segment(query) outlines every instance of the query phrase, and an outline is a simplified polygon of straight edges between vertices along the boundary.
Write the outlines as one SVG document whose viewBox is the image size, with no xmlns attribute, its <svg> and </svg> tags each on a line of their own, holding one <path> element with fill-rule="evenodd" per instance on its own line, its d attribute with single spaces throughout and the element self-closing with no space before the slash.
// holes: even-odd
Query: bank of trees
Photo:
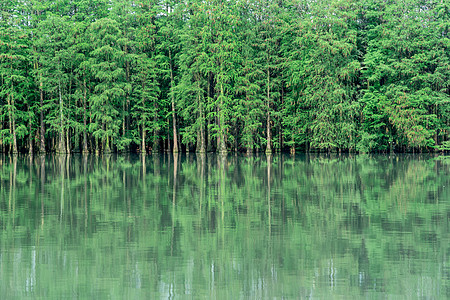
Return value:
<svg viewBox="0 0 450 300">
<path fill-rule="evenodd" d="M 130 1 L 80 0 L 62 1 L 11 0 L 0 3 L 0 152 L 67 152 L 103 153 L 119 151 L 219 151 L 359 151 L 432 151 L 449 149 L 450 99 L 450 5 L 445 1 L 406 0 L 402 2 L 330 0 L 311 1 L 223 0 L 192 1 L 154 0 Z"/>
</svg>

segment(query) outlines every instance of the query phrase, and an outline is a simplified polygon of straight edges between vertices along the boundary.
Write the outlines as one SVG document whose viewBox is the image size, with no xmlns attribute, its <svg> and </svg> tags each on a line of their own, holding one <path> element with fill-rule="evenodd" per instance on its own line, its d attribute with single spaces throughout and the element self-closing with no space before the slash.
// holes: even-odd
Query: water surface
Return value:
<svg viewBox="0 0 450 300">
<path fill-rule="evenodd" d="M 7 299 L 39 298 L 44 299 L 253 299 L 310 298 L 314 299 L 373 298 L 418 298 L 433 299 L 450 297 L 450 238 L 449 231 L 450 209 L 450 160 L 424 156 L 397 155 L 393 156 L 255 156 L 167 155 L 135 156 L 76 156 L 0 156 L 0 294 Z"/>
</svg>

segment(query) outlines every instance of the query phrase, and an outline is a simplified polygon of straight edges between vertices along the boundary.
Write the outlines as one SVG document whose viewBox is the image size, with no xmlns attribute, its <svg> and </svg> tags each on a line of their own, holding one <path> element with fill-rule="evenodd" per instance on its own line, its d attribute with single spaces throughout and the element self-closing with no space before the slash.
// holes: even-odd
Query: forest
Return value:
<svg viewBox="0 0 450 300">
<path fill-rule="evenodd" d="M 0 153 L 86 153 L 184 151 L 248 152 L 312 151 L 325 152 L 429 152 L 450 150 L 450 2 L 441 0 L 188 0 L 184 1 L 166 0 L 1 0 L 0 8 Z"/>
</svg>

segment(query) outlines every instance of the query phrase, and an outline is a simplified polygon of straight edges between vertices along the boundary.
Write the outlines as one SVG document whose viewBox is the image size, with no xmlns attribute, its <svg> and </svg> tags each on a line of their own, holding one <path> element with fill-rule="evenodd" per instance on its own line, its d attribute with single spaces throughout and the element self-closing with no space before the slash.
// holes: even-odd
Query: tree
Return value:
<svg viewBox="0 0 450 300">
<path fill-rule="evenodd" d="M 448 14 L 445 5 L 434 3 L 425 3 L 413 0 L 405 3 L 385 5 L 381 6 L 371 2 L 369 16 L 372 20 L 369 35 L 368 47 L 364 62 L 365 68 L 363 75 L 367 82 L 364 99 L 374 99 L 376 104 L 365 105 L 363 126 L 367 132 L 374 129 L 369 129 L 372 119 L 371 115 L 379 115 L 385 120 L 384 126 L 380 127 L 381 135 L 386 130 L 387 136 L 380 135 L 380 144 L 394 143 L 399 147 L 424 148 L 439 144 L 438 136 L 443 133 L 445 126 L 445 112 L 441 110 L 448 101 L 449 58 L 447 49 L 448 31 Z M 374 106 L 378 107 L 374 114 Z"/>
<path fill-rule="evenodd" d="M 179 30 L 181 27 L 181 21 L 180 14 L 181 4 L 177 4 L 177 2 L 168 0 L 163 2 L 162 5 L 164 10 L 160 13 L 164 16 L 158 19 L 158 34 L 159 36 L 158 49 L 162 55 L 161 60 L 164 70 L 166 81 L 168 78 L 169 85 L 167 88 L 167 95 L 170 100 L 170 114 L 172 121 L 172 126 L 173 144 L 172 151 L 175 153 L 179 152 L 178 132 L 177 125 L 176 104 L 175 102 L 176 98 L 175 91 L 177 76 L 176 72 L 178 56 L 180 49 Z"/>
<path fill-rule="evenodd" d="M 303 123 L 305 118 L 297 119 L 293 118 L 301 132 L 307 132 L 307 138 L 312 148 L 331 150 L 351 149 L 355 147 L 356 139 L 356 121 L 358 106 L 355 95 L 355 83 L 360 66 L 357 59 L 356 46 L 356 31 L 349 24 L 355 16 L 353 3 L 344 1 L 339 2 L 329 1 L 324 1 L 317 4 L 307 4 L 304 13 L 310 18 L 298 19 L 302 23 L 295 25 L 294 46 L 288 56 L 288 73 L 291 74 L 288 80 L 292 86 L 290 90 L 289 102 L 293 104 L 291 110 L 299 111 L 296 113 L 307 117 L 307 124 Z M 301 133 L 297 134 L 291 128 L 288 132 L 291 136 L 291 146 L 295 144 L 296 139 L 301 142 L 305 141 Z"/>
<path fill-rule="evenodd" d="M 333 0 L 293 0 L 272 2 L 265 0 L 194 0 L 185 2 L 149 0 L 139 1 L 98 0 L 12 1 L 0 2 L 0 151 L 29 151 L 68 153 L 72 151 L 93 152 L 164 150 L 186 150 L 227 152 L 244 150 L 251 153 L 264 147 L 267 153 L 278 150 L 347 151 L 428 151 L 447 149 L 450 129 L 450 62 L 449 41 L 450 15 L 448 2 L 411 0 L 401 2 Z"/>
<path fill-rule="evenodd" d="M 235 131 L 240 131 L 240 134 L 235 137 L 237 143 L 238 138 L 241 144 L 246 150 L 247 154 L 252 153 L 256 147 L 257 150 L 261 148 L 260 141 L 264 135 L 262 131 L 264 120 L 264 116 L 267 116 L 267 99 L 264 93 L 264 89 L 266 74 L 263 68 L 259 65 L 260 59 L 258 55 L 262 53 L 259 48 L 261 45 L 260 32 L 254 28 L 258 28 L 259 19 L 257 7 L 250 6 L 245 2 L 238 2 L 238 24 L 235 29 L 235 35 L 237 36 L 239 57 L 237 72 L 234 81 L 234 88 L 236 100 L 234 102 L 233 111 Z"/>
<path fill-rule="evenodd" d="M 56 152 L 61 153 L 66 153 L 70 151 L 70 145 L 68 142 L 68 131 L 70 124 L 68 121 L 68 114 L 70 113 L 69 102 L 70 76 L 68 69 L 71 70 L 72 58 L 69 48 L 72 44 L 70 29 L 70 20 L 66 17 L 62 17 L 49 13 L 46 19 L 40 22 L 37 28 L 38 33 L 34 45 L 38 61 L 36 63 L 35 74 L 38 78 L 40 89 L 40 100 L 44 105 L 40 108 L 47 111 L 44 121 L 48 126 L 48 132 L 57 134 L 57 141 Z M 48 97 L 44 100 L 44 92 Z M 41 151 L 43 150 L 41 145 Z"/>
<path fill-rule="evenodd" d="M 10 145 L 10 151 L 13 155 L 18 153 L 18 139 L 21 139 L 28 133 L 24 122 L 27 118 L 24 105 L 28 96 L 29 89 L 26 71 L 27 57 L 26 32 L 20 28 L 20 16 L 14 14 L 14 8 L 12 7 L 8 10 L 3 10 L 0 26 L 0 65 L 1 75 L 0 98 L 3 102 L 1 111 L 2 119 L 8 119 L 8 129 L 1 129 L 2 140 Z"/>
<path fill-rule="evenodd" d="M 91 70 L 96 80 L 93 94 L 90 99 L 90 106 L 93 111 L 93 118 L 95 122 L 90 124 L 91 129 L 95 138 L 102 140 L 102 153 L 111 153 L 111 140 L 115 138 L 115 144 L 120 151 L 124 148 L 124 141 L 120 139 L 119 132 L 121 125 L 121 121 L 119 117 L 123 99 L 126 94 L 125 70 L 119 63 L 124 54 L 118 41 L 119 41 L 122 35 L 117 22 L 108 18 L 103 18 L 91 24 L 88 30 L 88 36 L 93 48 L 90 54 L 90 64 Z M 100 150 L 97 147 L 96 151 Z"/>
<path fill-rule="evenodd" d="M 209 41 L 208 49 L 211 54 L 208 61 L 207 69 L 213 76 L 214 80 L 215 96 L 209 104 L 211 108 L 208 116 L 215 118 L 216 122 L 210 125 L 217 140 L 217 151 L 222 154 L 227 152 L 226 140 L 230 134 L 230 124 L 229 122 L 234 99 L 233 81 L 237 75 L 236 68 L 239 61 L 239 55 L 237 41 L 233 33 L 234 29 L 238 23 L 237 17 L 233 13 L 233 7 L 229 2 L 223 1 L 212 1 L 207 11 L 207 23 L 210 35 L 206 41 Z"/>
<path fill-rule="evenodd" d="M 160 125 L 155 122 L 158 118 L 154 118 L 158 113 L 158 103 L 160 91 L 158 79 L 161 72 L 158 63 L 156 49 L 157 33 L 155 23 L 155 17 L 157 13 L 154 2 L 150 1 L 146 3 L 142 3 L 138 11 L 138 29 L 136 30 L 133 53 L 131 63 L 131 82 L 137 83 L 133 85 L 132 96 L 133 101 L 132 110 L 132 116 L 135 120 L 136 127 L 141 128 L 140 139 L 137 131 L 133 132 L 133 137 L 140 146 L 140 153 L 146 154 L 147 143 L 146 140 L 148 130 L 154 131 Z"/>
<path fill-rule="evenodd" d="M 273 134 L 272 125 L 275 110 L 273 106 L 276 99 L 280 97 L 278 89 L 280 84 L 278 74 L 279 68 L 281 67 L 279 54 L 280 38 L 280 30 L 279 8 L 278 4 L 268 1 L 263 0 L 259 1 L 255 1 L 257 40 L 256 39 L 258 53 L 256 55 L 257 67 L 266 74 L 263 82 L 264 87 L 266 111 L 266 148 L 265 152 L 269 154 L 272 153 Z"/>
</svg>

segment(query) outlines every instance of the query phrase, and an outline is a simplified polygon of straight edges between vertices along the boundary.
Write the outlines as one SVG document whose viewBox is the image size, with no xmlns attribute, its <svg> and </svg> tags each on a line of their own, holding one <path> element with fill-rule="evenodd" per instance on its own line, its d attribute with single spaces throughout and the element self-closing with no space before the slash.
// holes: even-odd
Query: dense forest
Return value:
<svg viewBox="0 0 450 300">
<path fill-rule="evenodd" d="M 0 152 L 59 153 L 80 152 L 87 153 L 171 151 L 223 152 L 232 151 L 348 151 L 352 152 L 391 151 L 450 151 L 450 2 L 441 0 L 352 0 L 227 0 L 140 0 L 2 0 L 0 4 Z"/>
</svg>

